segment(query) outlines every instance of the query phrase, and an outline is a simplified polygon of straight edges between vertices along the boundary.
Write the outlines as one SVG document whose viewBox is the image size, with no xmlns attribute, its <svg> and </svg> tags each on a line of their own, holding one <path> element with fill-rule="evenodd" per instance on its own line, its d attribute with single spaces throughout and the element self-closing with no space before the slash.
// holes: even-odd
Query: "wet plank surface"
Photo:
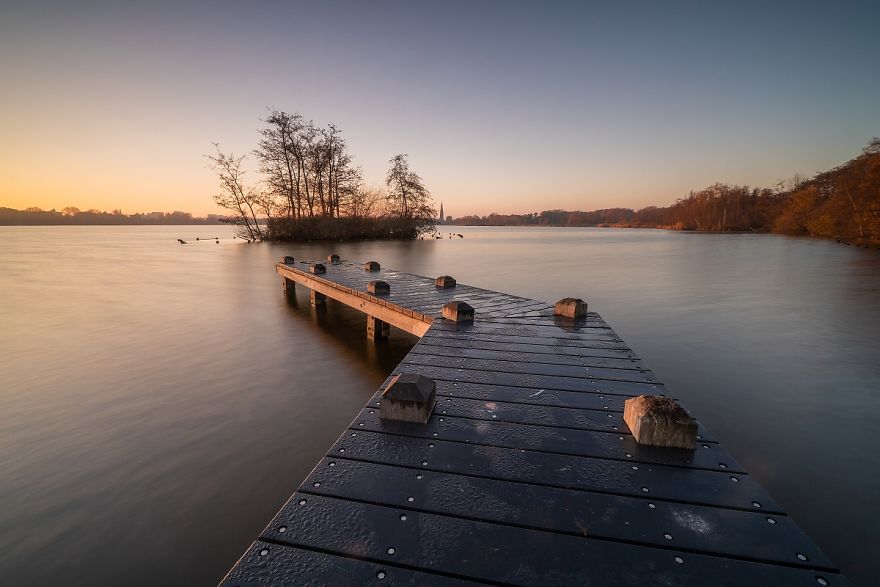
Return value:
<svg viewBox="0 0 880 587">
<path fill-rule="evenodd" d="M 364 584 L 424 585 L 850 585 L 834 565 L 701 424 L 696 451 L 638 446 L 622 420 L 623 401 L 641 393 L 673 395 L 596 313 L 576 322 L 554 317 L 551 304 L 460 284 L 450 289 L 437 289 L 433 279 L 395 271 L 365 272 L 359 264 L 344 262 L 327 265 L 322 280 L 364 293 L 370 280 L 384 280 L 392 286 L 386 301 L 431 324 L 429 329 L 393 373 L 419 373 L 436 380 L 438 402 L 427 425 L 383 421 L 378 409 L 385 382 L 223 581 L 223 585 L 341 585 Z M 467 301 L 477 311 L 474 324 L 456 325 L 440 319 L 443 304 L 453 300 Z"/>
</svg>

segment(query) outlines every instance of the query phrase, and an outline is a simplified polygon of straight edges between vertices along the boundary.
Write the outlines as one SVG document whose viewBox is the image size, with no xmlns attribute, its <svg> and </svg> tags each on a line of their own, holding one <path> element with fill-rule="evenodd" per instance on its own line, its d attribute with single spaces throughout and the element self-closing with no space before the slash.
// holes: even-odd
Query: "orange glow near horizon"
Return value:
<svg viewBox="0 0 880 587">
<path fill-rule="evenodd" d="M 382 185 L 390 157 L 404 152 L 434 198 L 451 216 L 664 205 L 715 182 L 766 187 L 797 173 L 808 175 L 844 163 L 880 131 L 880 76 L 864 76 L 878 60 L 871 17 L 848 22 L 845 12 L 828 7 L 802 11 L 738 8 L 719 20 L 714 9 L 693 7 L 685 20 L 664 6 L 645 5 L 637 18 L 625 7 L 574 5 L 565 10 L 471 7 L 465 20 L 458 11 L 428 4 L 391 8 L 370 3 L 262 11 L 246 4 L 212 11 L 145 4 L 86 7 L 59 4 L 50 12 L 25 3 L 0 18 L 0 63 L 4 84 L 0 107 L 0 206 L 121 210 L 127 213 L 181 210 L 198 216 L 221 212 L 212 201 L 216 181 L 204 158 L 216 140 L 227 153 L 247 154 L 255 148 L 266 108 L 297 112 L 321 125 L 336 123 L 368 185 Z M 816 71 L 834 75 L 817 87 Z M 328 45 L 327 30 L 337 33 Z"/>
</svg>

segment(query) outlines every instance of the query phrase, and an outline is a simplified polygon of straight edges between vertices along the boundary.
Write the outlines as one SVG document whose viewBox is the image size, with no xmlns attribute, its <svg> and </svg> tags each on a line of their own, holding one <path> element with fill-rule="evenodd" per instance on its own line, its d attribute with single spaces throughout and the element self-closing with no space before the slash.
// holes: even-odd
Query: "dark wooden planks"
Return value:
<svg viewBox="0 0 880 587">
<path fill-rule="evenodd" d="M 605 458 L 543 452 L 517 448 L 480 445 L 457 441 L 436 440 L 370 431 L 356 424 L 353 429 L 344 433 L 328 454 L 384 464 L 449 472 L 549 486 L 623 495 L 647 497 L 679 502 L 782 514 L 780 507 L 747 475 L 739 475 L 740 482 L 732 482 L 727 473 L 708 470 L 630 462 Z"/>
<path fill-rule="evenodd" d="M 454 587 L 480 584 L 421 571 L 403 568 L 382 562 L 374 562 L 312 550 L 294 547 L 276 542 L 256 541 L 246 552 L 239 562 L 220 584 L 224 587 L 251 587 L 259 585 L 289 585 L 323 587 L 329 586 L 372 585 L 376 584 L 413 587 L 423 586 L 434 587 Z"/>
<path fill-rule="evenodd" d="M 698 450 L 659 449 L 636 444 L 621 419 L 624 401 L 632 395 L 669 393 L 631 350 L 595 312 L 576 322 L 553 317 L 551 304 L 464 285 L 445 290 L 435 288 L 432 279 L 394 271 L 364 272 L 359 264 L 328 265 L 323 280 L 362 294 L 370 280 L 383 279 L 392 285 L 385 302 L 430 323 L 450 299 L 466 301 L 476 308 L 476 322 L 456 325 L 438 319 L 393 373 L 417 372 L 436 380 L 438 403 L 428 425 L 384 421 L 378 418 L 381 387 L 226 580 L 306 584 L 317 583 L 372 584 L 379 580 L 400 584 L 442 585 L 468 581 L 498 585 L 824 585 L 847 585 L 834 566 L 784 512 L 701 425 Z"/>
<path fill-rule="evenodd" d="M 442 398 L 428 424 L 380 420 L 378 409 L 366 407 L 353 424 L 353 428 L 391 433 L 428 439 L 438 439 L 492 446 L 630 461 L 636 463 L 667 465 L 673 467 L 690 467 L 730 473 L 729 481 L 735 484 L 741 481 L 732 473 L 743 473 L 742 468 L 725 449 L 716 443 L 704 443 L 696 450 L 670 450 L 638 444 L 630 434 L 553 426 L 546 423 L 540 425 L 500 421 L 496 419 L 484 420 L 456 417 L 446 413 L 444 404 L 455 401 L 451 398 Z"/>
<path fill-rule="evenodd" d="M 513 325 L 497 322 L 475 320 L 473 324 L 458 325 L 441 322 L 437 324 L 437 331 L 448 331 L 461 334 L 490 336 L 502 341 L 510 337 L 518 338 L 549 339 L 577 343 L 604 340 L 622 342 L 615 332 L 609 328 L 584 326 L 580 327 L 569 325 L 557 325 L 551 320 L 536 318 L 530 320 L 526 323 Z"/>
<path fill-rule="evenodd" d="M 634 351 L 619 343 L 615 344 L 604 344 L 574 345 L 558 344 L 541 340 L 522 342 L 514 342 L 510 340 L 501 340 L 491 337 L 469 336 L 453 336 L 447 333 L 439 333 L 435 331 L 428 331 L 422 338 L 418 344 L 451 348 L 458 348 L 481 349 L 504 353 L 521 353 L 541 355 L 549 354 L 560 357 L 606 357 L 610 358 L 625 357 L 635 357 Z"/>
<path fill-rule="evenodd" d="M 447 289 L 437 288 L 432 279 L 392 271 L 366 272 L 359 266 L 343 263 L 338 265 L 327 265 L 327 272 L 324 278 L 331 278 L 348 287 L 365 291 L 369 281 L 379 279 L 387 281 L 392 284 L 390 295 L 385 296 L 389 301 L 428 313 L 438 314 L 443 304 L 456 299 L 466 301 L 488 313 L 495 314 L 508 308 L 529 309 L 547 308 L 546 303 L 527 300 L 506 294 L 463 285 Z"/>
<path fill-rule="evenodd" d="M 452 368 L 490 373 L 500 372 L 510 374 L 541 375 L 579 379 L 592 378 L 613 381 L 627 381 L 645 383 L 657 383 L 657 378 L 647 369 L 634 369 L 590 366 L 585 364 L 571 365 L 522 360 L 490 359 L 460 356 L 448 356 L 418 352 L 413 352 L 405 359 L 404 366 L 417 365 Z"/>
<path fill-rule="evenodd" d="M 570 348 L 575 349 L 589 349 L 593 348 L 602 349 L 631 350 L 624 342 L 615 336 L 608 335 L 588 338 L 581 338 L 562 336 L 536 336 L 527 334 L 515 335 L 506 335 L 497 333 L 476 331 L 469 331 L 465 329 L 452 329 L 447 327 L 443 335 L 446 341 L 464 343 L 472 341 L 506 344 L 522 344 Z M 439 336 L 445 325 L 440 321 L 437 325 L 436 335 Z"/>
<path fill-rule="evenodd" d="M 320 550 L 335 549 L 348 556 L 427 569 L 435 572 L 508 585 L 538 586 L 555 585 L 704 585 L 727 586 L 756 585 L 816 585 L 816 570 L 739 560 L 528 529 L 417 511 L 404 512 L 400 509 L 311 494 L 296 493 L 260 537 L 266 540 Z M 828 574 L 827 582 L 837 585 L 837 578 Z"/>
<path fill-rule="evenodd" d="M 673 549 L 791 565 L 833 569 L 827 558 L 789 518 L 759 513 L 677 503 L 642 498 L 609 495 L 538 486 L 448 473 L 398 467 L 331 457 L 322 460 L 303 485 L 306 492 L 405 509 L 412 509 L 464 518 Z M 798 552 L 807 557 L 808 563 L 797 557 Z"/>
<path fill-rule="evenodd" d="M 593 392 L 633 396 L 643 394 L 665 394 L 665 388 L 658 382 L 638 382 L 616 379 L 608 379 L 603 377 L 587 378 L 516 373 L 497 371 L 483 371 L 460 368 L 413 364 L 408 367 L 405 363 L 394 372 L 398 373 L 404 370 L 419 373 L 429 378 L 449 381 L 511 386 L 539 390 L 552 389 L 566 391 Z"/>
<path fill-rule="evenodd" d="M 630 395 L 623 395 L 544 389 L 536 390 L 532 388 L 515 387 L 493 384 L 462 382 L 447 380 L 436 380 L 437 390 L 438 395 L 467 398 L 489 401 L 501 401 L 515 403 L 554 406 L 600 410 L 623 411 L 624 402 Z"/>
<path fill-rule="evenodd" d="M 605 356 L 595 356 L 590 353 L 584 352 L 577 354 L 560 354 L 548 352 L 524 352 L 508 349 L 498 350 L 482 348 L 476 343 L 471 343 L 466 346 L 438 344 L 436 338 L 428 341 L 422 340 L 412 350 L 410 357 L 423 355 L 465 360 L 480 359 L 519 363 L 525 362 L 556 365 L 599 367 L 638 370 L 646 370 L 644 363 L 626 351 L 604 351 Z"/>
</svg>

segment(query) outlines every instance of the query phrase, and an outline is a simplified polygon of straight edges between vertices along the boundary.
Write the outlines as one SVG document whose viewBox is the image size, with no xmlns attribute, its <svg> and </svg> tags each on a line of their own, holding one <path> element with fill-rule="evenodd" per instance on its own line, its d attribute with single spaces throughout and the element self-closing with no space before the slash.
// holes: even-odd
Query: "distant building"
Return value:
<svg viewBox="0 0 880 587">
<path fill-rule="evenodd" d="M 441 201 L 441 203 L 438 222 L 440 224 L 444 224 L 445 221 L 443 204 Z"/>
</svg>

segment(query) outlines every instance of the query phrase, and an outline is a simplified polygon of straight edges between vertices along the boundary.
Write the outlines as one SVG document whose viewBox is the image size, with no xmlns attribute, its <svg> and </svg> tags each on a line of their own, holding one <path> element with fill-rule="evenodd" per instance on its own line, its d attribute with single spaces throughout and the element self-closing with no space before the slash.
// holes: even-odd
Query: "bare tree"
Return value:
<svg viewBox="0 0 880 587">
<path fill-rule="evenodd" d="M 214 143 L 216 154 L 206 156 L 210 162 L 211 167 L 217 175 L 219 183 L 220 191 L 213 196 L 215 202 L 232 213 L 231 223 L 240 227 L 239 235 L 248 240 L 261 240 L 267 237 L 265 232 L 260 228 L 256 214 L 255 207 L 259 207 L 264 195 L 254 188 L 246 186 L 244 182 L 245 171 L 241 168 L 245 156 L 237 157 L 231 153 L 226 154 L 221 151 L 219 144 Z"/>
<path fill-rule="evenodd" d="M 401 220 L 401 234 L 410 238 L 433 227 L 436 214 L 430 193 L 423 183 L 421 177 L 410 169 L 406 154 L 398 154 L 389 161 L 391 165 L 386 177 L 386 184 L 389 190 L 387 196 L 388 212 Z"/>
<path fill-rule="evenodd" d="M 265 121 L 267 126 L 260 131 L 261 138 L 258 143 L 258 147 L 254 152 L 258 159 L 259 170 L 264 175 L 268 193 L 285 203 L 285 215 L 289 217 L 299 217 L 302 211 L 302 196 L 301 192 L 302 168 L 299 159 L 302 149 L 298 143 L 302 140 L 301 134 L 306 125 L 299 114 L 290 115 L 280 111 L 272 111 Z"/>
<path fill-rule="evenodd" d="M 267 126 L 260 131 L 261 138 L 255 151 L 268 193 L 275 199 L 280 212 L 289 218 L 298 218 L 319 216 L 339 217 L 342 212 L 344 199 L 351 196 L 361 183 L 361 170 L 352 167 L 352 159 L 339 129 L 332 124 L 324 129 L 319 129 L 310 121 L 306 121 L 298 114 L 291 115 L 274 109 L 265 121 Z"/>
<path fill-rule="evenodd" d="M 385 191 L 380 188 L 375 188 L 359 187 L 357 189 L 350 191 L 349 196 L 342 201 L 343 211 L 346 216 L 358 218 L 363 218 L 376 217 L 385 211 L 383 205 L 387 198 Z"/>
<path fill-rule="evenodd" d="M 402 218 L 414 218 L 428 213 L 433 217 L 434 213 L 430 193 L 423 184 L 421 177 L 409 169 L 408 154 L 398 154 L 389 161 L 391 165 L 386 177 L 386 184 L 389 189 L 388 195 L 390 212 L 395 215 Z"/>
</svg>

